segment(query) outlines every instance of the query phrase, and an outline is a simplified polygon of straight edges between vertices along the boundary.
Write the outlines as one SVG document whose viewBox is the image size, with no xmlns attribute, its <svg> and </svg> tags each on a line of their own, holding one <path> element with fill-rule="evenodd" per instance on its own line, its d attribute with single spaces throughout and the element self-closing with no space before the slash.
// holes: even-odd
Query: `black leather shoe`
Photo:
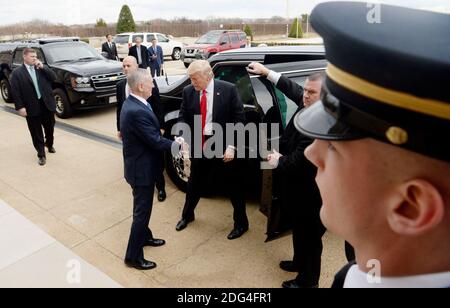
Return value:
<svg viewBox="0 0 450 308">
<path fill-rule="evenodd" d="M 244 228 L 237 228 L 233 229 L 229 235 L 228 234 L 228 239 L 231 240 L 237 239 L 241 237 L 248 231 L 248 227 Z"/>
<path fill-rule="evenodd" d="M 306 286 L 300 284 L 295 280 L 291 280 L 283 282 L 282 287 L 285 288 L 294 288 L 311 289 L 316 289 L 320 287 L 318 285 Z"/>
<path fill-rule="evenodd" d="M 158 192 L 158 201 L 160 202 L 164 202 L 166 200 L 167 196 L 165 190 L 162 190 Z"/>
<path fill-rule="evenodd" d="M 293 261 L 281 261 L 280 264 L 280 268 L 285 271 L 295 273 L 299 272 L 299 270 L 297 266 L 295 265 Z"/>
<path fill-rule="evenodd" d="M 125 264 L 129 267 L 131 267 L 140 270 L 149 270 L 153 269 L 157 267 L 156 263 L 152 262 L 153 261 L 148 261 L 144 259 L 141 259 L 141 260 L 134 262 L 135 261 L 125 260 Z"/>
<path fill-rule="evenodd" d="M 46 158 L 44 157 L 40 157 L 38 161 L 38 164 L 41 166 L 45 166 L 46 164 Z"/>
<path fill-rule="evenodd" d="M 165 240 L 159 239 L 151 239 L 147 241 L 146 241 L 144 245 L 145 248 L 147 246 L 152 247 L 158 247 L 162 246 L 166 244 Z"/>
<path fill-rule="evenodd" d="M 48 147 L 48 152 L 54 154 L 56 153 L 56 151 L 54 147 L 52 146 L 53 147 Z"/>
<path fill-rule="evenodd" d="M 181 231 L 185 229 L 188 225 L 190 223 L 194 221 L 196 219 L 194 218 L 188 220 L 183 218 L 183 219 L 180 220 L 177 225 L 176 228 L 177 231 Z"/>
</svg>

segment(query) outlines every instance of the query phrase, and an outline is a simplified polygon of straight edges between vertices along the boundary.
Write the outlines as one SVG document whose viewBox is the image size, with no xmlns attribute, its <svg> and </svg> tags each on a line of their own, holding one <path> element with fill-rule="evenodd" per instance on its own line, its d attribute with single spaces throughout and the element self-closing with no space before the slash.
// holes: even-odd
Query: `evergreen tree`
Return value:
<svg viewBox="0 0 450 308">
<path fill-rule="evenodd" d="M 302 38 L 303 36 L 302 24 L 301 23 L 298 18 L 295 18 L 295 19 L 291 27 L 291 30 L 289 36 L 291 38 Z"/>
<path fill-rule="evenodd" d="M 118 34 L 126 32 L 135 32 L 136 30 L 136 25 L 132 14 L 130 9 L 128 5 L 124 5 L 121 10 L 118 21 L 117 26 L 117 32 Z"/>
</svg>

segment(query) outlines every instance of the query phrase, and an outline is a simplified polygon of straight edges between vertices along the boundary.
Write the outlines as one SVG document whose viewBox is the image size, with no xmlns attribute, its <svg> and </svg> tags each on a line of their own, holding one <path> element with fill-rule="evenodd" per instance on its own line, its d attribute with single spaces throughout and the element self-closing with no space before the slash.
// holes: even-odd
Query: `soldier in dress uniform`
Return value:
<svg viewBox="0 0 450 308">
<path fill-rule="evenodd" d="M 306 157 L 318 167 L 317 181 L 323 201 L 321 219 L 328 229 L 347 240 L 356 248 L 356 263 L 347 265 L 336 277 L 334 287 L 434 287 L 443 288 L 450 287 L 450 92 L 448 88 L 450 72 L 450 15 L 379 4 L 379 23 L 367 18 L 372 13 L 366 3 L 344 2 L 330 2 L 316 6 L 310 18 L 314 29 L 323 37 L 329 63 L 325 85 L 321 101 L 296 116 L 296 127 L 303 134 L 317 140 L 306 150 Z"/>
</svg>

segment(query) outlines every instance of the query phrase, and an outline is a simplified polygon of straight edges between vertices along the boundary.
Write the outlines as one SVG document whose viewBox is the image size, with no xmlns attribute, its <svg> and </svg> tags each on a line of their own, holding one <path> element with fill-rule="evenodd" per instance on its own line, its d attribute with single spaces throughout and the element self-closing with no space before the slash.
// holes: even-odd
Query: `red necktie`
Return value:
<svg viewBox="0 0 450 308">
<path fill-rule="evenodd" d="M 205 143 L 205 128 L 206 124 L 207 108 L 207 94 L 206 90 L 203 90 L 203 93 L 201 99 L 201 106 L 202 126 L 202 149 Z"/>
</svg>

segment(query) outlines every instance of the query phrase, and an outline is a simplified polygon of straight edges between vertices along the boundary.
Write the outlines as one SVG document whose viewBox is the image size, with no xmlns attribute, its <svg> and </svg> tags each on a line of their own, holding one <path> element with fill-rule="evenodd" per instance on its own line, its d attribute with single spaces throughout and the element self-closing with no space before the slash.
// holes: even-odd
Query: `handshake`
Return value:
<svg viewBox="0 0 450 308">
<path fill-rule="evenodd" d="M 176 137 L 178 138 L 175 138 L 175 142 L 180 145 L 181 149 L 181 152 L 186 153 L 188 154 L 189 152 L 189 145 L 185 142 L 184 138 L 180 137 Z"/>
</svg>

